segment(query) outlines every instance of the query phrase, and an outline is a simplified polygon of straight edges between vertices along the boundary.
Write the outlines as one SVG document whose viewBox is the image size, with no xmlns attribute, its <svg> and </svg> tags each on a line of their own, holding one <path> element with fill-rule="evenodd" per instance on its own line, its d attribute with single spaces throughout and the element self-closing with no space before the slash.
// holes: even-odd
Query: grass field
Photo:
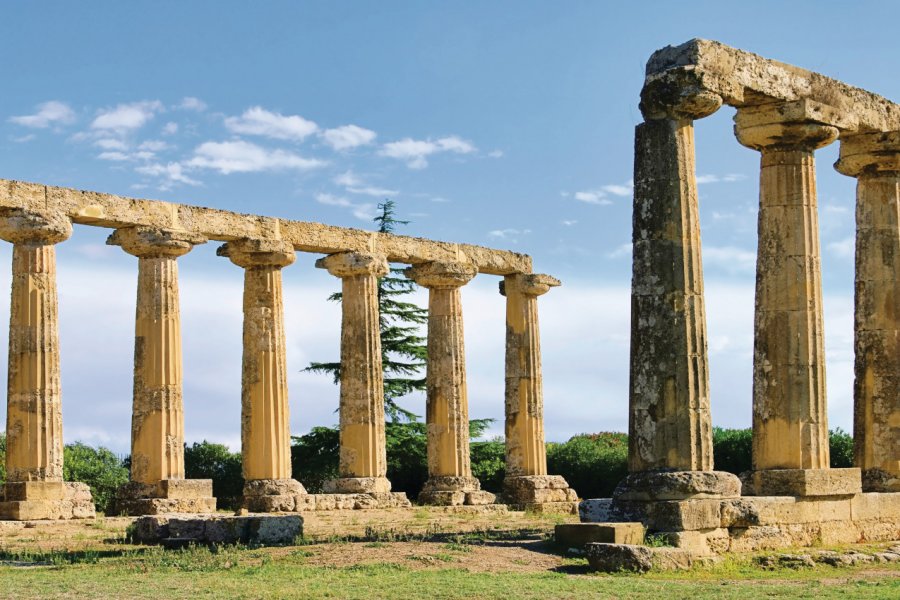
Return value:
<svg viewBox="0 0 900 600">
<path fill-rule="evenodd" d="M 584 558 L 568 556 L 551 542 L 552 518 L 524 516 L 454 517 L 418 512 L 388 526 L 375 526 L 359 515 L 308 518 L 307 537 L 295 546 L 270 548 L 198 547 L 168 552 L 156 547 L 133 546 L 124 542 L 125 519 L 98 520 L 95 524 L 50 524 L 0 531 L 0 598 L 349 598 L 501 598 L 505 599 L 606 598 L 855 598 L 900 598 L 900 565 L 895 563 L 846 568 L 820 566 L 799 570 L 784 569 L 762 570 L 749 556 L 733 557 L 719 564 L 685 572 L 638 575 L 590 573 Z M 336 528 L 348 531 L 341 538 L 334 533 Z"/>
</svg>

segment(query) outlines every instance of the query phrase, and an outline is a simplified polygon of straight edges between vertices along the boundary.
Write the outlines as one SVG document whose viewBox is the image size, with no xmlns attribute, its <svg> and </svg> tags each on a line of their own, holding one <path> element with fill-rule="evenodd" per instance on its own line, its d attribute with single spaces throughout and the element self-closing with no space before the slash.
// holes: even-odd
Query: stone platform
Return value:
<svg viewBox="0 0 900 600">
<path fill-rule="evenodd" d="M 148 484 L 137 482 L 128 482 L 117 491 L 116 508 L 119 514 L 136 516 L 141 515 L 155 515 L 171 513 L 207 513 L 216 511 L 216 500 L 213 496 L 212 487 L 212 480 L 188 479 L 180 480 L 171 479 L 160 481 L 154 484 Z"/>
<path fill-rule="evenodd" d="M 432 477 L 428 479 L 418 497 L 419 503 L 436 506 L 481 505 L 493 504 L 497 497 L 492 493 L 480 490 L 480 481 L 475 477 L 453 476 L 441 476 L 439 477 Z"/>
<path fill-rule="evenodd" d="M 183 547 L 192 544 L 230 544 L 277 545 L 294 543 L 297 537 L 303 535 L 303 518 L 298 515 L 258 515 L 236 516 L 210 515 L 169 515 L 165 516 L 147 516 L 136 519 L 130 531 L 131 541 L 148 544 L 160 544 L 170 548 Z"/>
<path fill-rule="evenodd" d="M 61 482 L 31 481 L 29 482 L 6 482 L 0 490 L 0 518 L 20 521 L 31 520 L 60 520 L 95 518 L 95 508 L 90 490 L 86 484 L 78 482 Z"/>
</svg>

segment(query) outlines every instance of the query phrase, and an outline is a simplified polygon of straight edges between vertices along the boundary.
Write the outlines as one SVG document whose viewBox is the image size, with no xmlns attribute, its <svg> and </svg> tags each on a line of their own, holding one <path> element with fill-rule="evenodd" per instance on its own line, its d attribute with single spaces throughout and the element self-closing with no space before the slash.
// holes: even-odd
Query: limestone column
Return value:
<svg viewBox="0 0 900 600">
<path fill-rule="evenodd" d="M 5 210 L 0 217 L 0 238 L 13 244 L 9 343 L 6 432 L 7 436 L 6 465 L 7 477 L 0 509 L 0 517 L 23 520 L 93 516 L 93 506 L 89 492 L 75 508 L 81 508 L 83 514 L 74 514 L 72 502 L 76 486 L 63 484 L 63 445 L 55 245 L 68 239 L 72 232 L 71 222 L 65 214 L 29 212 L 21 209 Z"/>
<path fill-rule="evenodd" d="M 378 296 L 378 279 L 390 272 L 385 256 L 373 254 L 347 252 L 331 255 L 317 261 L 315 265 L 342 279 L 342 314 L 340 372 L 340 449 L 339 478 L 325 483 L 325 491 L 333 493 L 390 493 L 391 485 L 386 476 L 387 466 L 386 449 L 383 374 Z"/>
<path fill-rule="evenodd" d="M 695 160 L 693 120 L 708 116 L 721 106 L 722 99 L 706 91 L 681 98 L 681 104 L 664 106 L 651 113 L 643 103 L 646 121 L 636 127 L 634 180 L 632 311 L 630 368 L 629 471 L 633 473 L 654 470 L 709 471 L 713 468 L 706 325 Z"/>
<path fill-rule="evenodd" d="M 754 486 L 759 494 L 808 495 L 808 478 L 821 476 L 796 470 L 821 470 L 829 467 L 820 250 L 818 230 L 814 151 L 834 141 L 840 133 L 826 111 L 805 101 L 797 103 L 775 104 L 740 109 L 735 118 L 735 132 L 740 144 L 761 151 L 760 198 L 755 319 L 753 400 L 753 448 Z M 833 480 L 842 474 L 835 473 L 824 477 Z M 774 470 L 794 473 L 769 473 Z"/>
<path fill-rule="evenodd" d="M 126 252 L 138 258 L 138 277 L 136 310 L 132 428 L 131 481 L 118 492 L 118 509 L 129 514 L 155 514 L 161 512 L 207 512 L 215 510 L 211 480 L 186 480 L 184 469 L 184 421 L 182 387 L 182 363 L 177 258 L 189 252 L 195 244 L 206 243 L 206 237 L 181 230 L 141 227 L 129 227 L 116 230 L 106 242 L 111 245 L 118 245 Z"/>
<path fill-rule="evenodd" d="M 295 253 L 291 244 L 278 240 L 243 239 L 223 244 L 216 253 L 226 256 L 236 265 L 244 268 L 242 389 L 242 451 L 245 506 L 252 511 L 267 512 L 296 510 L 297 497 L 306 494 L 303 486 L 291 477 L 289 418 L 281 269 L 295 262 Z"/>
<path fill-rule="evenodd" d="M 854 437 L 856 466 L 863 470 L 863 491 L 900 491 L 900 288 L 900 147 L 900 131 L 887 133 L 870 133 L 841 137 L 840 160 L 834 165 L 840 173 L 857 178 L 856 228 Z"/>
<path fill-rule="evenodd" d="M 418 284 L 429 289 L 428 340 L 427 344 L 426 405 L 428 471 L 429 477 L 419 497 L 420 502 L 430 504 L 487 504 L 493 502 L 494 495 L 480 491 L 480 483 L 471 473 L 462 307 L 460 288 L 472 279 L 478 271 L 472 264 L 458 262 L 430 262 L 411 267 L 404 272 Z"/>
<path fill-rule="evenodd" d="M 500 284 L 500 291 L 506 298 L 506 350 L 505 407 L 506 475 L 504 482 L 504 497 L 512 504 L 528 504 L 573 501 L 578 497 L 562 476 L 548 476 L 543 417 L 543 392 L 537 298 L 561 283 L 548 275 L 532 274 L 507 275 Z"/>
</svg>

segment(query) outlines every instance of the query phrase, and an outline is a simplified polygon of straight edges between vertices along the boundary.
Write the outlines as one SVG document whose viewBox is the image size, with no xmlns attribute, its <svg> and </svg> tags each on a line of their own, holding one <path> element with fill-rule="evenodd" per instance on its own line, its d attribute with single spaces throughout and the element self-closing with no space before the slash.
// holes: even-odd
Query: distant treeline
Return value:
<svg viewBox="0 0 900 600">
<path fill-rule="evenodd" d="M 628 438 L 625 433 L 604 432 L 577 435 L 562 443 L 547 443 L 548 472 L 564 476 L 582 498 L 609 497 L 617 484 L 626 474 Z M 114 511 L 115 490 L 128 480 L 128 458 L 121 459 L 106 448 L 94 448 L 80 443 L 66 444 L 64 458 L 64 478 L 69 481 L 82 481 L 90 485 L 98 510 L 107 513 Z M 427 477 L 426 448 L 426 425 L 420 422 L 407 423 L 387 423 L 386 429 L 389 478 L 395 491 L 406 492 L 412 500 L 417 496 Z M 226 446 L 205 441 L 185 446 L 186 477 L 211 479 L 220 508 L 235 508 L 239 501 L 243 484 L 240 453 L 231 452 Z M 337 427 L 315 427 L 306 435 L 292 438 L 292 476 L 301 482 L 311 494 L 321 492 L 324 481 L 337 476 L 339 433 Z M 505 474 L 504 443 L 500 438 L 484 441 L 477 441 L 488 425 L 489 421 L 473 421 L 470 428 L 473 439 L 471 449 L 473 474 L 481 480 L 484 490 L 500 492 Z M 715 469 L 738 474 L 751 468 L 751 429 L 729 429 L 715 428 L 713 437 Z M 837 429 L 830 432 L 831 467 L 850 467 L 853 463 L 853 439 L 847 432 Z M 5 436 L 0 435 L 0 483 L 5 479 Z"/>
</svg>

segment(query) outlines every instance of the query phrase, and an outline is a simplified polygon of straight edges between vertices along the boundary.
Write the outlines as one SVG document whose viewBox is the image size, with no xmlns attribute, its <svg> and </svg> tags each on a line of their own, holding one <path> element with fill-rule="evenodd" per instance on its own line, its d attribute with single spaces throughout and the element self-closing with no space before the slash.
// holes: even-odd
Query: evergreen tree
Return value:
<svg viewBox="0 0 900 600">
<path fill-rule="evenodd" d="M 418 416 L 398 405 L 396 400 L 412 392 L 425 389 L 424 369 L 427 353 L 426 339 L 420 335 L 420 325 L 427 323 L 427 310 L 400 298 L 415 291 L 416 284 L 402 275 L 403 268 L 391 267 L 390 272 L 378 280 L 378 299 L 380 314 L 380 332 L 384 385 L 385 412 L 393 422 L 405 420 L 414 421 Z M 378 233 L 392 233 L 398 225 L 406 225 L 410 222 L 397 219 L 395 213 L 395 203 L 391 200 L 387 200 L 377 206 L 381 213 L 373 219 L 378 225 Z M 336 385 L 340 380 L 340 362 L 313 362 L 304 371 L 332 374 Z M 343 295 L 339 292 L 328 297 L 330 301 L 341 301 Z"/>
</svg>

